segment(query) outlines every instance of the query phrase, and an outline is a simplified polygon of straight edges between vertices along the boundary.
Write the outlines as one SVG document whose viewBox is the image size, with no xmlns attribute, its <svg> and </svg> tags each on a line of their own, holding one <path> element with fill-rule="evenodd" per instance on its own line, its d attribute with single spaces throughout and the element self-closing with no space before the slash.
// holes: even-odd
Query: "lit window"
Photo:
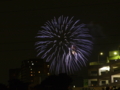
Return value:
<svg viewBox="0 0 120 90">
<path fill-rule="evenodd" d="M 47 65 L 47 68 L 49 68 L 49 65 Z"/>
<path fill-rule="evenodd" d="M 33 76 L 33 74 L 29 75 L 32 76 Z"/>
<path fill-rule="evenodd" d="M 100 70 L 105 71 L 106 70 L 110 71 L 110 67 L 108 66 L 103 66 L 105 67 L 100 68 Z"/>
<path fill-rule="evenodd" d="M 34 65 L 34 63 L 31 64 Z"/>
<path fill-rule="evenodd" d="M 29 64 L 29 61 L 28 62 Z"/>
<path fill-rule="evenodd" d="M 32 68 L 29 69 L 32 70 Z"/>
<path fill-rule="evenodd" d="M 32 71 L 29 73 L 34 73 Z"/>
<path fill-rule="evenodd" d="M 47 73 L 47 75 L 50 75 L 50 73 Z"/>
<path fill-rule="evenodd" d="M 37 72 L 40 73 L 40 71 Z"/>
<path fill-rule="evenodd" d="M 115 80 L 115 82 L 118 82 L 118 80 Z"/>
<path fill-rule="evenodd" d="M 73 85 L 73 88 L 75 88 L 75 85 Z"/>
</svg>

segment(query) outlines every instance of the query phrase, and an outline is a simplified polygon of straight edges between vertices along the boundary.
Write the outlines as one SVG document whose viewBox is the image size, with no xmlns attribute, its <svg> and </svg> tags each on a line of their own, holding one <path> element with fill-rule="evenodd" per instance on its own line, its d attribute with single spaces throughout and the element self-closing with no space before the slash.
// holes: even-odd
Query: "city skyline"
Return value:
<svg viewBox="0 0 120 90">
<path fill-rule="evenodd" d="M 32 58 L 36 58 L 36 54 L 34 43 L 35 45 L 35 37 L 38 31 L 43 24 L 48 20 L 49 20 L 55 16 L 58 17 L 61 15 L 67 16 L 67 15 L 71 16 L 75 16 L 76 18 L 81 20 L 81 22 L 88 23 L 92 21 L 101 26 L 103 32 L 105 36 L 105 39 L 103 39 L 96 43 L 95 47 L 99 47 L 98 50 L 105 51 L 111 49 L 111 50 L 116 49 L 120 42 L 119 39 L 120 28 L 119 25 L 120 18 L 119 17 L 120 13 L 119 12 L 120 8 L 119 6 L 119 2 L 114 1 L 114 2 L 101 1 L 97 2 L 83 2 L 72 1 L 68 2 L 64 1 L 59 2 L 53 1 L 55 2 L 38 2 L 40 1 L 34 2 L 27 2 L 22 3 L 22 1 L 14 2 L 16 1 L 0 1 L 2 5 L 0 7 L 0 14 L 1 18 L 0 25 L 1 23 L 0 31 L 1 29 L 0 38 L 0 48 L 1 46 L 0 55 L 1 53 L 0 60 L 0 70 L 3 74 L 4 75 L 0 75 L 0 82 L 3 83 L 7 83 L 8 77 L 8 70 L 13 68 L 17 68 L 20 67 L 21 61 L 24 60 Z"/>
</svg>

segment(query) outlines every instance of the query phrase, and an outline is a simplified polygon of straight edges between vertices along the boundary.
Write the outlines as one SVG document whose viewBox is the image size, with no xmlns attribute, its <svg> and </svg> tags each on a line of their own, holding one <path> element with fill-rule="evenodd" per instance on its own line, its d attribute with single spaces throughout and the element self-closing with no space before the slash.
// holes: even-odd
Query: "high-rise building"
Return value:
<svg viewBox="0 0 120 90">
<path fill-rule="evenodd" d="M 38 84 L 43 80 L 49 75 L 50 75 L 49 70 L 49 63 L 44 62 L 44 60 L 40 59 L 28 59 L 30 60 L 26 60 L 22 61 L 21 68 L 21 80 L 24 82 L 30 82 L 36 84 Z"/>
</svg>

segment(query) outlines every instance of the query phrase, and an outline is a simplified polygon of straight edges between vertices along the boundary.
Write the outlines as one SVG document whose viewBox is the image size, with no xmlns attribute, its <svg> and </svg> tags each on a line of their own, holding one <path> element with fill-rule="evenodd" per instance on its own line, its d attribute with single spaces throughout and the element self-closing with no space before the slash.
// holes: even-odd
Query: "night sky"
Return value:
<svg viewBox="0 0 120 90">
<path fill-rule="evenodd" d="M 54 16 L 59 17 L 60 15 L 69 16 L 74 16 L 76 20 L 80 18 L 81 22 L 88 23 L 92 21 L 94 21 L 94 22 L 102 27 L 102 31 L 104 34 L 105 38 L 98 41 L 97 41 L 96 45 L 98 48 L 98 50 L 111 50 L 117 48 L 120 42 L 120 14 L 120 2 L 114 0 L 114 2 L 106 1 L 102 2 L 101 0 L 89 0 L 88 2 L 76 0 L 65 1 L 63 0 L 58 1 L 54 0 L 42 1 L 37 0 L 33 1 L 27 0 L 16 0 L 18 1 L 12 0 L 2 0 L 4 1 L 0 1 L 0 48 L 0 82 L 3 83 L 7 83 L 8 77 L 8 70 L 14 68 L 19 68 L 21 64 L 21 61 L 24 60 L 36 57 L 36 53 L 34 45 L 35 41 L 35 37 L 37 33 L 40 28 L 47 20 L 51 20 Z"/>
</svg>

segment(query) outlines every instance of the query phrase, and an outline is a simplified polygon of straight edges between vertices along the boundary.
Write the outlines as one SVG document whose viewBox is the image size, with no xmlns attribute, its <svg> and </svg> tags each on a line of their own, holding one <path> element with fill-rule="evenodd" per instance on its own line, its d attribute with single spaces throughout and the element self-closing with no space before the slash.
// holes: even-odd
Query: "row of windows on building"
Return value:
<svg viewBox="0 0 120 90">
<path fill-rule="evenodd" d="M 34 63 L 31 63 L 31 65 L 34 65 Z M 47 65 L 47 68 L 49 68 L 49 65 Z"/>
<path fill-rule="evenodd" d="M 32 65 L 34 65 L 33 61 L 31 61 Z M 30 62 L 29 60 L 28 63 Z M 47 66 L 49 66 L 48 64 Z M 37 61 L 36 60 L 36 62 L 37 62 Z"/>
<path fill-rule="evenodd" d="M 32 73 L 31 75 L 30 73 L 30 76 L 34 76 L 36 75 Z M 47 75 L 50 75 L 50 73 L 47 73 Z"/>
<path fill-rule="evenodd" d="M 30 73 L 35 73 L 35 71 L 30 71 Z M 40 73 L 40 71 L 36 72 L 39 73 Z"/>
<path fill-rule="evenodd" d="M 31 66 L 29 66 L 30 70 L 32 70 Z M 49 65 L 47 65 L 47 68 L 49 68 Z M 33 63 L 32 65 L 34 65 Z"/>
</svg>

